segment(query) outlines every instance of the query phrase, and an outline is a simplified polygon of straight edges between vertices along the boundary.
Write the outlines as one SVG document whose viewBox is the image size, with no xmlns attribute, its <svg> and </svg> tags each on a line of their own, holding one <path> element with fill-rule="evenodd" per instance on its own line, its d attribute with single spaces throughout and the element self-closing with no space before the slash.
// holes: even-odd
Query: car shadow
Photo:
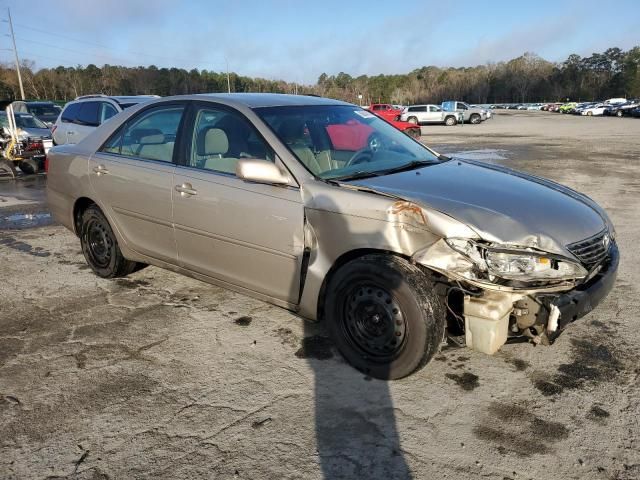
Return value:
<svg viewBox="0 0 640 480">
<path fill-rule="evenodd" d="M 412 479 L 401 445 L 396 422 L 394 405 L 389 382 L 372 378 L 350 366 L 338 352 L 330 338 L 325 324 L 328 319 L 324 318 L 317 323 L 305 322 L 303 343 L 296 356 L 306 358 L 314 373 L 315 433 L 318 461 L 324 479 L 359 478 L 374 479 Z M 333 238 L 349 238 L 342 235 L 353 235 L 344 216 L 335 215 L 330 234 Z M 366 234 L 366 243 L 372 246 L 383 245 L 382 232 L 371 232 Z M 334 204 L 330 210 L 338 212 L 340 208 Z M 325 208 L 332 204 L 325 198 L 324 202 Z"/>
</svg>

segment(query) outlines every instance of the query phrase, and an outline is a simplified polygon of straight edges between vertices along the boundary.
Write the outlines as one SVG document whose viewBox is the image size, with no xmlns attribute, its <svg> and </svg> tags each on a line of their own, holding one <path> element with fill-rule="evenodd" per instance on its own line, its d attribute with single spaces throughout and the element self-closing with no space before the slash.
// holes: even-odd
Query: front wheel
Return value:
<svg viewBox="0 0 640 480">
<path fill-rule="evenodd" d="M 361 257 L 346 264 L 336 272 L 328 284 L 325 302 L 325 317 L 328 329 L 339 351 L 351 365 L 367 374 L 380 379 L 400 379 L 425 366 L 437 351 L 444 336 L 446 313 L 442 298 L 435 291 L 434 284 L 424 272 L 403 258 L 391 255 L 373 254 Z"/>
<path fill-rule="evenodd" d="M 414 125 L 418 123 L 418 119 L 414 116 L 412 116 L 407 119 L 408 122 L 414 124 Z"/>
<path fill-rule="evenodd" d="M 82 250 L 88 264 L 97 275 L 104 278 L 113 278 L 125 276 L 136 270 L 137 263 L 126 259 L 122 254 L 115 235 L 104 214 L 95 204 L 87 208 L 82 216 L 80 236 Z"/>
<path fill-rule="evenodd" d="M 623 112 L 619 110 L 619 111 L 616 112 L 616 116 L 618 117 L 622 117 L 623 116 Z"/>
<path fill-rule="evenodd" d="M 587 112 L 587 116 L 591 116 L 594 114 L 591 112 Z"/>
<path fill-rule="evenodd" d="M 455 126 L 457 123 L 457 121 L 455 117 L 453 116 L 447 116 L 445 120 L 445 125 L 450 126 Z"/>
</svg>

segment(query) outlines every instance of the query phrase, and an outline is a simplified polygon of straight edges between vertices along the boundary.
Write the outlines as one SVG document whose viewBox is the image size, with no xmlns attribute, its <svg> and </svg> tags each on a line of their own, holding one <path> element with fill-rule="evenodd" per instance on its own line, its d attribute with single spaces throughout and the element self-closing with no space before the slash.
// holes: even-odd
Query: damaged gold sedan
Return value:
<svg viewBox="0 0 640 480">
<path fill-rule="evenodd" d="M 313 97 L 266 94 L 219 94 L 170 97 L 150 102 L 121 112 L 77 145 L 55 147 L 49 154 L 48 198 L 55 218 L 79 235 L 85 258 L 95 273 L 107 279 L 126 275 L 148 264 L 166 268 L 288 308 L 309 319 L 324 321 L 341 354 L 355 367 L 375 377 L 394 379 L 406 376 L 428 363 L 445 339 L 491 355 L 509 340 L 522 339 L 549 344 L 568 323 L 590 312 L 612 289 L 619 260 L 614 228 L 605 212 L 587 197 L 556 183 L 493 165 L 447 158 L 434 152 L 367 111 L 343 102 Z"/>
</svg>

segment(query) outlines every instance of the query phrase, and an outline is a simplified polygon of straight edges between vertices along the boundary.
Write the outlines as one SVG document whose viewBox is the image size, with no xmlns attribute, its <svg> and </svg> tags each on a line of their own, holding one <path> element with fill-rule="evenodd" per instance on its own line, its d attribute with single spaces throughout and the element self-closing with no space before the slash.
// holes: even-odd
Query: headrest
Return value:
<svg viewBox="0 0 640 480">
<path fill-rule="evenodd" d="M 137 143 L 143 145 L 153 145 L 164 144 L 165 142 L 165 135 L 161 133 L 157 134 L 151 135 L 148 135 L 140 138 Z"/>
<path fill-rule="evenodd" d="M 213 155 L 222 155 L 226 154 L 229 148 L 228 138 L 225 132 L 219 128 L 209 127 L 201 130 L 198 134 L 196 145 L 198 155 L 202 156 Z"/>
<path fill-rule="evenodd" d="M 131 139 L 135 143 L 149 143 L 147 142 L 141 142 L 144 137 L 160 135 L 164 136 L 161 130 L 153 128 L 140 128 L 133 130 L 130 134 Z"/>
</svg>

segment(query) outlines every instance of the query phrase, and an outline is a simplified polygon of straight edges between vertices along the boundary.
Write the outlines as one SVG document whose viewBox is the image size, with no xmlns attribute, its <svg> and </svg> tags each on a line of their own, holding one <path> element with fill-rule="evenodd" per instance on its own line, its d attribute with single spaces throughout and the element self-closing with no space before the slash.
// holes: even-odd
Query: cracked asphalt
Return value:
<svg viewBox="0 0 640 480">
<path fill-rule="evenodd" d="M 552 347 L 510 344 L 492 357 L 466 349 L 444 348 L 425 369 L 401 381 L 383 382 L 367 377 L 349 367 L 334 350 L 321 325 L 307 323 L 286 310 L 151 266 L 119 281 L 94 277 L 84 262 L 78 240 L 70 232 L 50 222 L 44 197 L 45 176 L 0 181 L 0 479 L 242 478 L 259 479 L 415 478 L 490 479 L 640 479 L 638 327 L 640 300 L 640 223 L 640 121 L 632 119 L 585 118 L 540 112 L 502 113 L 479 126 L 423 127 L 423 141 L 444 153 L 505 164 L 559 181 L 590 195 L 608 210 L 616 226 L 622 257 L 616 288 L 600 307 L 568 328 Z"/>
</svg>

